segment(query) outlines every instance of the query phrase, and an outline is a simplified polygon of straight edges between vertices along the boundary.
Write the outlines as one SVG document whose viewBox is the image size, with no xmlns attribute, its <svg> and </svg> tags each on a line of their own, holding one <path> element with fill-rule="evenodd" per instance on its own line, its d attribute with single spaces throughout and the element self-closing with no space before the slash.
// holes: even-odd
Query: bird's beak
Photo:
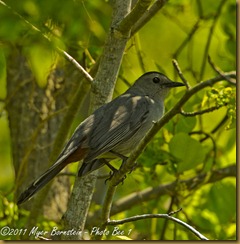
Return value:
<svg viewBox="0 0 240 244">
<path fill-rule="evenodd" d="M 163 84 L 165 85 L 163 86 L 170 88 L 174 87 L 185 86 L 185 84 L 178 82 L 171 81 L 171 82 Z"/>
</svg>

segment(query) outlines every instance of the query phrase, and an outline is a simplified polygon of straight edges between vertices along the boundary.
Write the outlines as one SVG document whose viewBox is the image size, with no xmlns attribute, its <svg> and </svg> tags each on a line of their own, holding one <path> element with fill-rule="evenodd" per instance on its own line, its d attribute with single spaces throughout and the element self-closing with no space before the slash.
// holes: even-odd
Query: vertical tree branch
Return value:
<svg viewBox="0 0 240 244">
<path fill-rule="evenodd" d="M 92 111 L 107 102 L 111 100 L 115 85 L 116 80 L 121 63 L 126 44 L 130 36 L 129 32 L 122 34 L 115 29 L 115 24 L 119 22 L 129 13 L 131 5 L 131 0 L 126 1 L 116 0 L 114 7 L 111 27 L 107 38 L 102 56 L 100 60 L 98 71 L 95 78 L 92 83 L 91 106 L 91 111 Z M 97 171 L 96 171 L 82 178 L 76 178 L 72 193 L 67 210 L 63 217 L 65 229 L 71 229 L 73 228 L 79 230 L 83 233 L 84 231 L 85 224 L 88 211 L 91 201 L 95 185 L 97 175 Z M 82 239 L 82 236 L 76 236 L 64 236 L 64 238 L 73 240 Z"/>
<path fill-rule="evenodd" d="M 134 25 L 132 29 L 132 32 L 133 34 L 139 31 L 147 22 L 151 20 L 154 15 L 164 6 L 167 1 L 168 0 L 156 0 L 152 6 L 151 6 L 149 10 L 145 11 L 144 13 L 138 20 Z"/>
<path fill-rule="evenodd" d="M 211 27 L 209 31 L 209 32 L 206 45 L 205 46 L 204 55 L 202 60 L 202 64 L 201 67 L 199 80 L 201 80 L 203 77 L 207 61 L 207 58 L 209 54 L 209 50 L 211 42 L 213 37 L 214 29 L 216 25 L 218 19 L 221 14 L 222 9 L 224 5 L 227 1 L 226 0 L 222 0 L 219 5 L 218 10 L 217 8 L 216 14 Z"/>
</svg>

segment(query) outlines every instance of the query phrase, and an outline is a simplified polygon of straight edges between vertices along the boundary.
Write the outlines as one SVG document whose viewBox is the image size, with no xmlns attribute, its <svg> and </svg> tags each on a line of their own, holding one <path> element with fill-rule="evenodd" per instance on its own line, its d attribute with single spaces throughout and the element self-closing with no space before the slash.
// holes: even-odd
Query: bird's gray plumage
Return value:
<svg viewBox="0 0 240 244">
<path fill-rule="evenodd" d="M 19 204 L 25 201 L 37 191 L 40 189 L 58 173 L 69 163 L 78 161 L 82 159 L 83 163 L 77 175 L 82 176 L 102 166 L 107 162 L 117 157 L 116 154 L 120 154 L 126 156 L 135 148 L 148 131 L 153 126 L 153 122 L 158 120 L 162 117 L 164 110 L 164 100 L 170 88 L 183 85 L 182 83 L 174 82 L 170 80 L 164 75 L 158 72 L 148 72 L 143 75 L 124 93 L 109 103 L 102 106 L 80 124 L 76 129 L 54 164 L 20 196 Z"/>
</svg>

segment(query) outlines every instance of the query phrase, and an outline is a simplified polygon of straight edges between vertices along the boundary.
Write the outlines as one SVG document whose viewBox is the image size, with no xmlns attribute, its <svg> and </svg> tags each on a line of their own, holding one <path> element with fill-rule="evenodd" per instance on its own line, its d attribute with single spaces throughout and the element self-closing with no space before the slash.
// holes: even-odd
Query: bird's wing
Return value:
<svg viewBox="0 0 240 244">
<path fill-rule="evenodd" d="M 94 122 L 96 119 L 94 114 L 92 114 L 79 125 L 75 130 L 73 134 L 65 146 L 54 164 L 58 164 L 64 161 L 69 159 L 69 157 L 77 157 L 75 161 L 74 158 L 71 159 L 70 162 L 75 162 L 81 160 L 85 155 L 89 149 L 88 144 L 88 137 L 95 123 Z M 82 148 L 82 152 L 81 154 L 81 150 Z"/>
<path fill-rule="evenodd" d="M 135 96 L 128 94 L 120 96 L 111 102 L 103 106 L 98 109 L 78 126 L 62 151 L 54 165 L 56 164 L 60 164 L 64 161 L 72 162 L 81 160 L 83 157 L 86 163 L 87 162 L 110 150 L 123 141 L 126 140 L 136 133 L 147 117 L 149 110 L 150 99 L 145 96 Z"/>
<path fill-rule="evenodd" d="M 89 142 L 90 149 L 85 161 L 90 161 L 95 158 L 102 154 L 111 150 L 116 146 L 122 142 L 127 140 L 133 136 L 137 132 L 141 126 L 145 121 L 149 113 L 149 107 L 151 102 L 149 97 L 145 96 L 135 96 L 128 94 L 119 97 L 112 103 L 106 104 L 109 105 L 105 107 L 104 111 L 98 119 L 96 120 L 97 124 L 93 128 Z"/>
</svg>

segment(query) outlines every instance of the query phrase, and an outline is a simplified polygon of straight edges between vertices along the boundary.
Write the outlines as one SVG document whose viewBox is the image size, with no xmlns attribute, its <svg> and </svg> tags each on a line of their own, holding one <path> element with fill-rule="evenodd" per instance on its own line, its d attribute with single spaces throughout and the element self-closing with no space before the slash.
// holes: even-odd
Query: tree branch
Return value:
<svg viewBox="0 0 240 244">
<path fill-rule="evenodd" d="M 189 33 L 186 36 L 186 37 L 177 49 L 173 55 L 174 58 L 177 58 L 180 53 L 181 51 L 182 53 L 182 51 L 187 44 L 192 38 L 196 32 L 199 28 L 201 20 L 202 19 L 198 19 L 194 25 L 193 26 Z M 168 17 L 171 18 L 171 16 Z"/>
<path fill-rule="evenodd" d="M 205 46 L 202 62 L 201 68 L 200 71 L 200 79 L 204 78 L 203 77 L 206 65 L 206 63 L 208 55 L 211 42 L 213 37 L 214 29 L 216 25 L 218 19 L 221 15 L 221 10 L 222 12 L 223 7 L 227 1 L 228 0 L 222 0 L 219 5 L 217 11 L 216 9 L 216 14 L 213 20 L 211 27 L 210 27 L 208 36 L 206 45 Z"/>
<path fill-rule="evenodd" d="M 135 192 L 124 197 L 120 199 L 113 204 L 111 215 L 114 215 L 121 212 L 126 210 L 138 204 L 158 198 L 164 195 L 169 195 L 171 196 L 175 194 L 175 190 L 177 186 L 181 184 L 185 186 L 187 190 L 191 190 L 196 189 L 204 184 L 207 184 L 219 181 L 227 177 L 236 177 L 236 164 L 227 167 L 211 171 L 207 173 L 202 173 L 196 176 L 189 179 L 172 182 L 167 184 L 161 184 L 156 187 L 149 187 L 139 192 Z M 96 214 L 94 214 L 94 215 L 96 219 Z"/>
<path fill-rule="evenodd" d="M 182 110 L 181 109 L 181 113 L 180 111 L 181 115 L 185 116 L 186 117 L 193 117 L 199 115 L 201 115 L 207 113 L 212 112 L 216 110 L 217 110 L 223 106 L 214 106 L 203 110 L 192 112 L 186 112 Z"/>
<path fill-rule="evenodd" d="M 54 46 L 56 51 L 64 57 L 78 69 L 89 82 L 91 82 L 93 79 L 90 75 L 75 59 L 69 54 L 65 51 L 58 47 L 56 47 Z M 7 8 L 9 10 L 15 15 L 19 18 L 28 26 L 33 30 L 36 32 L 40 33 L 41 36 L 50 43 L 53 41 L 38 28 L 34 25 L 28 21 L 21 15 L 16 11 L 11 8 L 11 7 L 1 0 L 0 0 L 0 4 L 1 4 Z"/>
<path fill-rule="evenodd" d="M 234 85 L 236 85 L 236 80 L 230 79 L 232 78 L 225 77 L 224 72 L 218 67 L 214 64 L 210 56 L 208 56 L 208 61 L 211 66 L 213 69 L 215 71 L 221 76 L 225 79 L 230 83 Z"/>
<path fill-rule="evenodd" d="M 177 71 L 178 74 L 181 79 L 189 91 L 190 88 L 190 85 L 184 76 L 177 61 L 178 60 L 173 59 L 172 61 L 173 65 Z"/>
<path fill-rule="evenodd" d="M 146 23 L 152 19 L 155 15 L 165 4 L 168 0 L 156 0 L 154 4 L 150 7 L 150 9 L 145 11 L 145 12 L 138 20 L 133 26 L 131 31 L 132 35 L 139 31 Z"/>
<path fill-rule="evenodd" d="M 144 219 L 155 218 L 162 218 L 170 220 L 175 222 L 183 226 L 189 230 L 193 233 L 199 238 L 202 240 L 208 240 L 208 238 L 207 238 L 198 231 L 188 224 L 180 220 L 179 219 L 172 216 L 170 215 L 172 214 L 144 214 L 142 215 L 138 215 L 120 220 L 111 220 L 107 222 L 107 225 L 118 225 L 126 223 L 140 220 Z"/>
<path fill-rule="evenodd" d="M 130 13 L 119 23 L 117 28 L 116 29 L 122 34 L 129 33 L 132 27 L 143 14 L 147 9 L 151 3 L 152 0 L 138 0 L 138 1 Z"/>
<path fill-rule="evenodd" d="M 169 195 L 171 196 L 175 194 L 175 188 L 181 184 L 185 186 L 187 190 L 191 190 L 196 189 L 204 184 L 208 184 L 216 182 L 228 177 L 236 177 L 236 165 L 234 164 L 223 168 L 213 170 L 207 173 L 202 173 L 196 176 L 189 179 L 177 181 L 166 184 L 161 184 L 155 187 L 149 187 L 139 192 L 135 192 L 128 195 L 116 201 L 112 206 L 110 216 L 114 215 L 127 210 L 134 206 L 141 204 L 144 202 L 149 201 L 153 199 L 157 199 L 164 195 Z M 101 210 L 98 210 L 89 216 L 88 223 L 90 225 L 94 225 L 98 222 L 101 215 Z"/>
<path fill-rule="evenodd" d="M 58 47 L 56 47 L 56 50 L 61 54 L 70 62 L 81 72 L 88 82 L 89 80 L 90 84 L 93 80 L 93 79 L 89 73 L 75 60 L 72 56 L 65 51 L 61 49 Z"/>
<path fill-rule="evenodd" d="M 97 73 L 92 83 L 92 87 L 91 91 L 92 93 L 90 109 L 92 111 L 111 100 L 122 59 L 125 48 L 129 37 L 129 33 L 125 33 L 125 35 L 119 35 L 114 24 L 120 21 L 129 13 L 131 5 L 131 0 L 126 1 L 116 0 L 114 6 L 111 25 L 105 45 L 103 53 L 100 60 Z M 95 171 L 82 178 L 77 177 L 75 181 L 70 200 L 69 198 L 68 208 L 63 217 L 64 219 L 64 225 L 65 229 L 78 229 L 83 232 L 88 211 L 91 201 L 98 172 Z M 67 236 L 63 238 L 74 240 L 83 238 L 81 237 L 82 236 Z M 104 217 L 108 219 L 107 213 Z M 110 198 L 112 199 L 114 193 Z M 109 212 L 107 209 L 105 213 Z"/>
</svg>

